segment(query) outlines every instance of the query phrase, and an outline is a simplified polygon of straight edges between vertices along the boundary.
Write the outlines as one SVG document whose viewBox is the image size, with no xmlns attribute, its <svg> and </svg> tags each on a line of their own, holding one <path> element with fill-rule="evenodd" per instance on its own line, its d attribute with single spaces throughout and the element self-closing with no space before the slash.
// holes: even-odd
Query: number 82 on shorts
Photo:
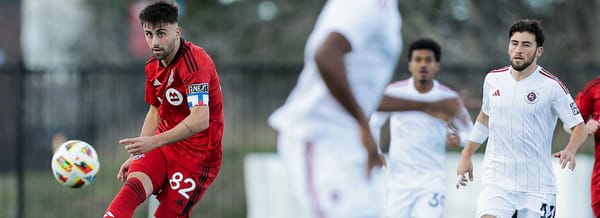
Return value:
<svg viewBox="0 0 600 218">
<path fill-rule="evenodd" d="M 197 185 L 195 180 L 191 178 L 184 178 L 184 177 L 183 173 L 179 172 L 175 172 L 170 176 L 169 183 L 171 189 L 173 190 L 177 190 L 179 194 L 183 196 L 184 198 L 189 200 L 190 197 L 188 193 L 192 191 L 196 188 Z"/>
</svg>

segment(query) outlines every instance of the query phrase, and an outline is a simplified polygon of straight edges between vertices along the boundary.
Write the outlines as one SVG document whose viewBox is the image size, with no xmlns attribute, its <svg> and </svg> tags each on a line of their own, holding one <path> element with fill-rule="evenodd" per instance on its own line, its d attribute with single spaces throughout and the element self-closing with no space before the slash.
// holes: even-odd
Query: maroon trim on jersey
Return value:
<svg viewBox="0 0 600 218">
<path fill-rule="evenodd" d="M 565 94 L 569 94 L 569 91 L 567 87 L 555 76 L 543 68 L 541 68 L 539 72 L 543 75 L 557 82 L 561 87 L 565 93 Z"/>
<path fill-rule="evenodd" d="M 497 73 L 507 71 L 509 68 L 509 66 L 506 66 L 498 69 L 494 69 L 489 72 L 490 73 Z"/>
</svg>

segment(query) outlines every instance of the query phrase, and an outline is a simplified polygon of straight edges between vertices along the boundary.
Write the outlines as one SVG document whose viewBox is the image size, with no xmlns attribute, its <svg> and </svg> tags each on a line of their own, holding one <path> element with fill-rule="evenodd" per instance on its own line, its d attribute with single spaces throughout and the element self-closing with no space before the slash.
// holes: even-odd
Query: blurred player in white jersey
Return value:
<svg viewBox="0 0 600 218">
<path fill-rule="evenodd" d="M 566 127 L 574 131 L 564 149 L 554 154 L 562 168 L 575 169 L 575 154 L 586 138 L 586 129 L 579 111 L 567 88 L 559 79 L 537 64 L 543 52 L 544 36 L 540 22 L 535 20 L 518 20 L 510 27 L 508 51 L 510 62 L 510 66 L 494 70 L 487 74 L 484 81 L 482 107 L 472 131 L 469 137 L 469 141 L 463 150 L 457 171 L 458 175 L 467 177 L 460 182 L 462 186 L 473 179 L 473 169 L 471 156 L 487 138 L 488 139 L 481 176 L 483 188 L 477 201 L 477 217 L 517 218 L 547 218 L 554 217 L 556 208 L 555 197 L 557 191 L 555 177 L 553 171 L 551 149 L 554 129 L 559 118 Z"/>
<path fill-rule="evenodd" d="M 396 0 L 328 0 L 324 7 L 307 42 L 304 59 L 305 64 L 296 86 L 292 91 L 284 105 L 273 113 L 269 119 L 269 124 L 278 131 L 278 152 L 288 173 L 294 195 L 301 208 L 298 213 L 306 213 L 303 217 L 362 217 L 379 217 L 381 213 L 381 191 L 378 186 L 379 168 L 383 163 L 368 125 L 368 115 L 375 111 L 382 97 L 384 88 L 389 82 L 394 71 L 402 47 L 401 26 L 401 18 Z M 427 107 L 435 111 L 438 106 L 414 104 L 398 99 L 393 99 L 387 108 L 404 107 Z"/>
<path fill-rule="evenodd" d="M 436 118 L 422 111 L 413 110 L 409 111 L 375 112 L 370 119 L 370 125 L 377 142 L 380 135 L 381 128 L 389 118 L 390 122 L 390 142 L 389 155 L 387 167 L 389 171 L 386 188 L 385 217 L 404 218 L 438 218 L 443 216 L 443 207 L 445 198 L 446 184 L 445 150 L 446 145 L 453 146 L 464 145 L 472 128 L 472 121 L 466 108 L 461 103 L 459 112 L 448 121 Z M 411 44 L 408 51 L 408 68 L 412 76 L 407 79 L 390 84 L 385 90 L 384 95 L 397 98 L 431 102 L 447 99 L 459 99 L 459 94 L 435 80 L 435 76 L 440 68 L 441 49 L 438 43 L 429 38 L 421 38 Z"/>
<path fill-rule="evenodd" d="M 304 58 L 305 64 L 298 81 L 284 105 L 273 113 L 269 120 L 270 125 L 278 131 L 278 152 L 287 170 L 296 199 L 302 208 L 301 212 L 307 212 L 304 217 L 379 217 L 381 210 L 379 206 L 380 194 L 377 190 L 378 167 L 383 163 L 369 129 L 367 116 L 375 110 L 380 100 L 385 86 L 389 81 L 394 71 L 402 47 L 401 28 L 401 17 L 396 0 L 329 0 L 325 4 L 307 41 Z"/>
</svg>

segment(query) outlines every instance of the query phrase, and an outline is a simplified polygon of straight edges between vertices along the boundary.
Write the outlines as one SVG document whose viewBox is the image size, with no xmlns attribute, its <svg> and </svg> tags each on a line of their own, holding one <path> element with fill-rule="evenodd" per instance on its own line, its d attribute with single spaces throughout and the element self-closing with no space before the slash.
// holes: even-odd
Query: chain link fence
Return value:
<svg viewBox="0 0 600 218">
<path fill-rule="evenodd" d="M 0 134 L 3 144 L 0 148 L 0 217 L 77 217 L 100 217 L 122 184 L 116 180 L 116 171 L 129 154 L 116 142 L 122 138 L 138 135 L 148 106 L 144 101 L 144 80 L 143 63 L 133 63 L 126 66 L 94 66 L 83 70 L 57 73 L 29 72 L 18 66 L 3 66 L 0 70 Z M 193 211 L 192 217 L 213 217 L 242 218 L 247 216 L 242 163 L 244 156 L 251 152 L 275 152 L 276 133 L 265 123 L 269 114 L 283 102 L 295 83 L 302 66 L 298 64 L 280 65 L 254 64 L 218 64 L 217 69 L 220 75 L 224 97 L 225 122 L 223 166 L 216 180 Z M 62 134 L 67 138 L 87 141 L 95 147 L 100 156 L 101 168 L 96 181 L 91 185 L 82 189 L 72 189 L 60 186 L 54 179 L 50 169 L 50 161 L 52 154 L 52 139 Z M 463 94 L 465 98 L 477 102 L 481 95 L 481 86 L 485 72 L 503 65 L 459 65 L 443 66 L 438 78 Z M 563 65 L 547 67 L 566 83 L 574 96 L 585 83 L 597 75 L 597 67 L 591 65 Z M 565 146 L 567 139 L 565 134 L 557 130 L 555 142 L 557 147 Z M 410 76 L 405 69 L 405 63 L 401 63 L 395 77 L 401 79 Z M 148 217 L 146 202 L 136 212 L 136 218 Z M 478 104 L 474 103 L 469 107 L 474 117 L 478 110 Z M 589 153 L 594 150 L 589 142 L 581 151 Z"/>
</svg>

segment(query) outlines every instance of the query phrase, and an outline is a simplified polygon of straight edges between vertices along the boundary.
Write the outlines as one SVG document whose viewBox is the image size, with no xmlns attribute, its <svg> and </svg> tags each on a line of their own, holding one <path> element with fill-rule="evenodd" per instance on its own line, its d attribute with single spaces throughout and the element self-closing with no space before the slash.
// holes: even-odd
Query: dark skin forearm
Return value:
<svg viewBox="0 0 600 218">
<path fill-rule="evenodd" d="M 353 117 L 361 124 L 367 125 L 368 121 L 362 110 L 353 95 L 350 88 L 343 59 L 344 55 L 351 50 L 351 46 L 345 37 L 338 33 L 332 31 L 324 42 L 315 53 L 315 59 L 318 69 L 325 84 L 332 95 L 350 114 Z"/>
<path fill-rule="evenodd" d="M 418 110 L 422 110 L 425 108 L 426 104 L 427 103 L 415 101 L 397 98 L 391 97 L 384 95 L 382 99 L 378 108 L 378 111 L 403 111 Z"/>
<path fill-rule="evenodd" d="M 369 127 L 367 118 L 351 91 L 344 62 L 344 55 L 351 51 L 351 46 L 348 40 L 342 34 L 335 32 L 331 32 L 327 37 L 323 43 L 317 50 L 315 54 L 315 60 L 317 67 L 324 82 L 332 96 L 336 99 L 349 114 L 357 120 L 362 143 L 367 153 L 366 175 L 369 177 L 374 167 L 383 165 L 383 158 L 379 154 L 377 150 L 377 146 L 374 140 Z"/>
<path fill-rule="evenodd" d="M 434 102 L 425 102 L 396 98 L 384 95 L 382 99 L 378 108 L 378 111 L 408 111 L 413 110 L 422 111 L 436 118 L 444 120 L 448 120 L 455 115 L 458 111 L 460 107 L 459 99 L 446 99 Z"/>
</svg>

